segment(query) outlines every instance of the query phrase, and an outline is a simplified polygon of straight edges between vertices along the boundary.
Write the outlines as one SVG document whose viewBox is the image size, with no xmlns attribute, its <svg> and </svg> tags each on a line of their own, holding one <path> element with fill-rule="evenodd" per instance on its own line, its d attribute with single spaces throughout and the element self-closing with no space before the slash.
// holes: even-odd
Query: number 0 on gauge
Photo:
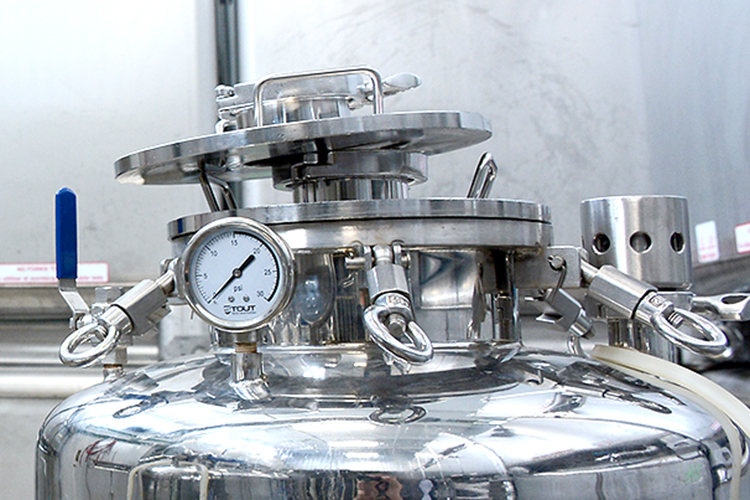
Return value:
<svg viewBox="0 0 750 500">
<path fill-rule="evenodd" d="M 215 327 L 231 331 L 247 331 L 260 327 L 275 317 L 288 303 L 294 289 L 294 267 L 293 254 L 284 240 L 269 228 L 253 220 L 240 217 L 227 217 L 213 222 L 203 227 L 190 239 L 180 260 L 180 274 L 184 281 L 184 294 L 189 303 L 200 316 Z"/>
</svg>

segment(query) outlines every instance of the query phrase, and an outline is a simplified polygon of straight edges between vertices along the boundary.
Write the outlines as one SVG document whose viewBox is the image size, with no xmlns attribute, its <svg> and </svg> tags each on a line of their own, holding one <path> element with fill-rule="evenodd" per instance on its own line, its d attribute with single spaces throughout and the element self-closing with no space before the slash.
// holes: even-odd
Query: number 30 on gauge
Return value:
<svg viewBox="0 0 750 500">
<path fill-rule="evenodd" d="M 184 296 L 199 316 L 214 326 L 228 331 L 248 331 L 260 327 L 275 317 L 288 304 L 294 289 L 294 271 L 293 254 L 284 240 L 269 228 L 253 220 L 240 217 L 230 217 L 215 221 L 203 227 L 190 239 L 180 260 L 179 274 L 184 283 Z"/>
</svg>

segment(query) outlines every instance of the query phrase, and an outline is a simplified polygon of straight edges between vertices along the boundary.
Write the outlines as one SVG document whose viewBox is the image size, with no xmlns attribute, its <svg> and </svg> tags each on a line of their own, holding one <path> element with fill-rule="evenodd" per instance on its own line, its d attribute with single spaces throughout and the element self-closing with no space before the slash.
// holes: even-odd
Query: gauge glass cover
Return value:
<svg viewBox="0 0 750 500">
<path fill-rule="evenodd" d="M 274 317 L 288 302 L 293 288 L 292 279 L 292 254 L 285 242 L 268 228 L 248 219 L 230 218 L 210 224 L 199 231 L 189 242 L 184 254 L 185 295 L 189 302 L 202 318 L 217 327 L 232 330 L 249 330 L 261 326 Z"/>
</svg>

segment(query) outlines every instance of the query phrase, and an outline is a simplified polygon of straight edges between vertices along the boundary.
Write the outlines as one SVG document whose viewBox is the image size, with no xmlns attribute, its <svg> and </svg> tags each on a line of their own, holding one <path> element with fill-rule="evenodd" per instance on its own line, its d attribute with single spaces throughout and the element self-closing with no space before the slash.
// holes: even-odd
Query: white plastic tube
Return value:
<svg viewBox="0 0 750 500">
<path fill-rule="evenodd" d="M 670 362 L 627 348 L 600 345 L 596 345 L 590 356 L 599 361 L 614 365 L 618 368 L 637 372 L 637 376 L 656 386 L 685 393 L 697 401 L 718 420 L 727 435 L 732 453 L 732 476 L 730 486 L 730 499 L 740 500 L 740 484 L 742 468 L 742 440 L 737 428 L 750 438 L 750 409 L 730 393 L 717 384 L 693 371 Z"/>
</svg>

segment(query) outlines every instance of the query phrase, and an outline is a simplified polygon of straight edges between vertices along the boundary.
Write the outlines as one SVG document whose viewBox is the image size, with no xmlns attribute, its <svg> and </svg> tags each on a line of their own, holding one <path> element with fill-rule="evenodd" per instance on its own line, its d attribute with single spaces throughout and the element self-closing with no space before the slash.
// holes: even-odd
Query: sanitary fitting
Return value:
<svg viewBox="0 0 750 500">
<path fill-rule="evenodd" d="M 86 366 L 110 354 L 118 345 L 124 336 L 143 335 L 155 327 L 158 321 L 168 314 L 167 297 L 174 290 L 175 282 L 174 273 L 171 268 L 156 280 L 143 280 L 111 304 L 98 308 L 101 312 L 94 311 L 89 313 L 79 321 L 83 324 L 68 336 L 61 345 L 59 355 L 62 362 L 70 366 Z M 75 352 L 82 343 L 89 342 L 93 347 L 81 352 Z"/>
<path fill-rule="evenodd" d="M 246 401 L 255 401 L 269 397 L 269 391 L 265 376 L 263 372 L 263 362 L 262 355 L 257 349 L 257 344 L 254 340 L 249 342 L 235 342 L 233 351 L 230 356 L 230 364 L 232 376 L 230 384 L 236 394 Z"/>
<path fill-rule="evenodd" d="M 574 336 L 580 338 L 591 338 L 593 335 L 593 323 L 588 317 L 582 305 L 572 296 L 563 290 L 548 289 L 544 294 L 544 301 L 552 308 L 552 312 L 545 312 L 536 319 L 546 323 L 553 323 Z"/>
<path fill-rule="evenodd" d="M 546 258 L 548 267 L 559 275 L 555 287 L 545 290 L 542 297 L 551 310 L 545 312 L 536 319 L 540 321 L 555 324 L 567 331 L 576 339 L 593 337 L 593 323 L 588 317 L 582 305 L 571 295 L 562 289 L 567 276 L 568 266 L 567 260 L 561 255 L 551 254 Z"/>
<path fill-rule="evenodd" d="M 657 288 L 650 284 L 632 277 L 607 264 L 598 269 L 589 263 L 581 261 L 582 278 L 588 285 L 588 293 L 595 300 L 625 318 L 634 320 L 651 328 L 672 343 L 702 355 L 721 356 L 729 346 L 726 337 L 718 327 L 708 320 L 692 312 L 678 308 L 670 301 L 659 294 Z M 702 338 L 685 333 L 687 329 L 695 330 Z"/>
</svg>

